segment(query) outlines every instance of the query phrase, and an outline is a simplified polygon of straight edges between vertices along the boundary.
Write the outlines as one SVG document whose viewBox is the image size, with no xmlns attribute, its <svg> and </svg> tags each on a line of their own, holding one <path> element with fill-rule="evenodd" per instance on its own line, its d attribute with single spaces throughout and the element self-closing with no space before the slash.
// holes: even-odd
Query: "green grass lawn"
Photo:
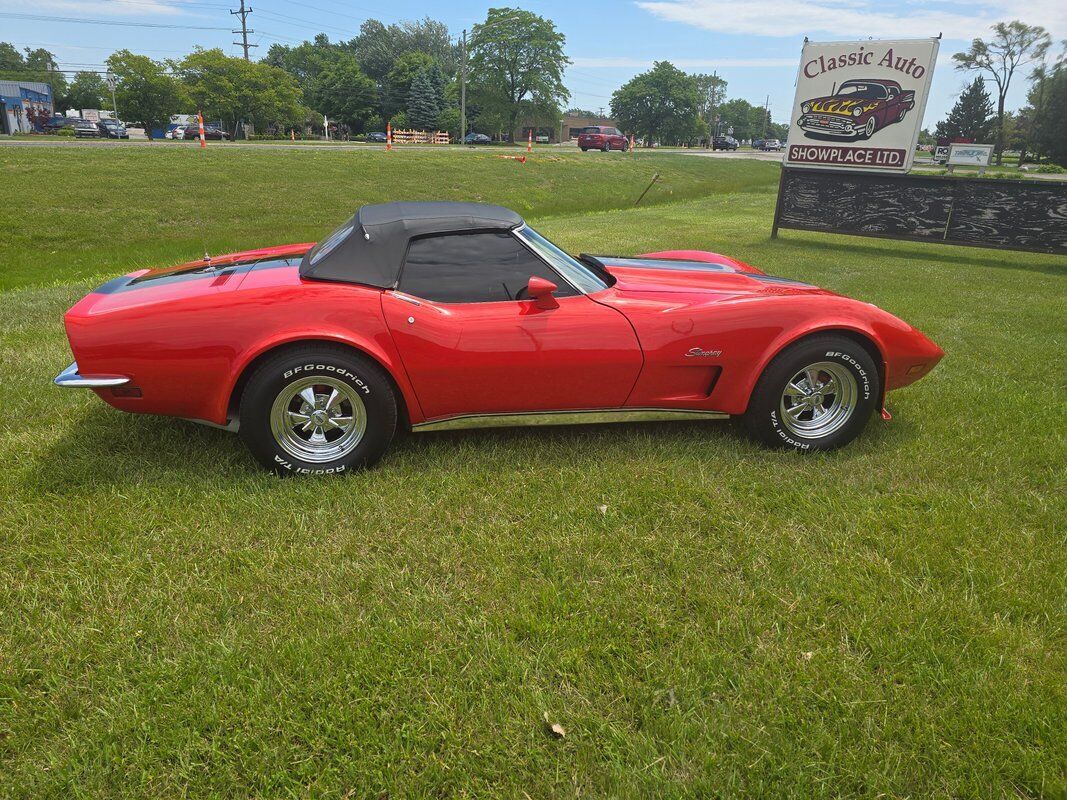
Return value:
<svg viewBox="0 0 1067 800">
<path fill-rule="evenodd" d="M 790 232 L 768 239 L 778 168 L 760 163 L 673 157 L 571 157 L 525 165 L 431 153 L 266 152 L 195 155 L 117 150 L 0 152 L 5 176 L 31 182 L 37 192 L 8 194 L 0 236 L 4 291 L 0 293 L 0 452 L 0 797 L 841 797 L 1063 797 L 1067 792 L 1067 545 L 1065 538 L 1067 263 L 1064 258 Z M 466 195 L 515 204 L 570 250 L 634 252 L 672 246 L 711 248 L 875 303 L 924 329 L 948 352 L 932 376 L 889 397 L 894 421 L 873 420 L 862 438 L 844 451 L 807 457 L 760 449 L 725 422 L 427 434 L 402 438 L 377 470 L 333 481 L 273 478 L 259 472 L 235 436 L 189 423 L 120 414 L 88 394 L 53 389 L 48 382 L 70 360 L 60 315 L 98 279 L 137 265 L 198 255 L 200 229 L 211 249 L 313 238 L 364 199 Z M 670 177 L 649 208 L 627 209 L 653 170 Z M 559 740 L 546 729 L 545 715 L 567 731 Z"/>
</svg>

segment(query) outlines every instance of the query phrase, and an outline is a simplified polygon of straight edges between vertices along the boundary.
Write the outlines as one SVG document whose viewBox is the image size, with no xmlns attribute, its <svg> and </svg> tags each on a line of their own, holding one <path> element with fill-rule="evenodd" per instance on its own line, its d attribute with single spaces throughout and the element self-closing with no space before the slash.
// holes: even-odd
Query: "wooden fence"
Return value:
<svg viewBox="0 0 1067 800">
<path fill-rule="evenodd" d="M 437 131 L 433 132 L 413 130 L 393 130 L 391 135 L 393 144 L 449 144 L 451 140 L 450 135 L 446 132 Z"/>
<path fill-rule="evenodd" d="M 1067 254 L 1067 182 L 1057 180 L 980 179 L 915 175 L 886 175 L 843 171 L 783 168 L 772 236 L 783 228 L 996 248 Z"/>
</svg>

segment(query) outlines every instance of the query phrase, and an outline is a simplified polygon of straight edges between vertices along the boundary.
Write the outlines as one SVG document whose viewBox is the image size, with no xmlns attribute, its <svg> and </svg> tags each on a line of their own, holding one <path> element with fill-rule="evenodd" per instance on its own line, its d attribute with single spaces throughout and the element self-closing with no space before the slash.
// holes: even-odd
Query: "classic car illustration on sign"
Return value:
<svg viewBox="0 0 1067 800">
<path fill-rule="evenodd" d="M 915 105 L 915 92 L 904 90 L 898 82 L 886 79 L 874 80 L 847 80 L 831 95 L 804 101 L 801 107 L 802 115 L 797 122 L 809 138 L 840 137 L 856 139 L 868 139 L 878 130 L 894 123 L 900 122 Z"/>
<path fill-rule="evenodd" d="M 75 361 L 54 380 L 60 386 L 89 388 L 108 404 L 125 411 L 187 418 L 237 430 L 260 463 L 282 475 L 342 473 L 373 464 L 384 454 L 399 427 L 417 432 L 476 426 L 741 417 L 756 440 L 806 452 L 840 447 L 858 436 L 875 410 L 884 412 L 885 394 L 927 375 L 944 353 L 919 331 L 885 311 L 793 279 L 774 277 L 735 259 L 709 252 L 678 250 L 634 256 L 570 256 L 505 208 L 471 203 L 425 202 L 365 206 L 318 244 L 289 245 L 226 255 L 169 268 L 137 271 L 100 286 L 66 312 L 65 325 Z"/>
</svg>

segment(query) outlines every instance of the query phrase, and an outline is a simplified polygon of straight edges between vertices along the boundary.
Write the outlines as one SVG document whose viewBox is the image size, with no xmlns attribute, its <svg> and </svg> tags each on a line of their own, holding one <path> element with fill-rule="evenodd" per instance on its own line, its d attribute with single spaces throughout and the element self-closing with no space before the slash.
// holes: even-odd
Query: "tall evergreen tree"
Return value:
<svg viewBox="0 0 1067 800">
<path fill-rule="evenodd" d="M 413 127 L 422 130 L 428 130 L 436 127 L 437 122 L 442 110 L 442 103 L 429 69 L 424 69 L 418 73 L 412 82 L 408 100 L 407 112 L 409 121 Z"/>
<path fill-rule="evenodd" d="M 938 137 L 960 138 L 969 138 L 979 142 L 986 140 L 993 133 L 994 113 L 993 105 L 982 76 L 978 76 L 959 96 L 956 104 L 945 119 L 937 123 L 935 132 Z"/>
</svg>

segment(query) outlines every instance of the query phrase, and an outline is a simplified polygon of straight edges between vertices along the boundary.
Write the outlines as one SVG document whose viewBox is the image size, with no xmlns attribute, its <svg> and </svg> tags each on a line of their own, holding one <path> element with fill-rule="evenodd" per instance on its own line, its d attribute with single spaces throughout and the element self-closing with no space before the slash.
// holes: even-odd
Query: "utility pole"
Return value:
<svg viewBox="0 0 1067 800">
<path fill-rule="evenodd" d="M 767 128 L 768 123 L 769 119 L 769 95 L 767 95 L 765 106 L 765 111 L 763 123 L 763 138 L 766 138 Z"/>
<path fill-rule="evenodd" d="M 247 17 L 254 10 L 249 6 L 246 10 L 245 0 L 240 0 L 241 4 L 239 10 L 230 10 L 231 15 L 239 16 L 241 20 L 241 29 L 231 31 L 235 34 L 240 33 L 242 36 L 242 42 L 233 42 L 233 44 L 243 46 L 244 60 L 249 61 L 249 47 L 259 47 L 255 44 L 249 44 L 248 39 L 248 35 L 255 32 L 247 27 Z"/>
<path fill-rule="evenodd" d="M 461 122 L 461 137 L 460 142 L 465 143 L 467 121 L 466 120 L 466 91 L 467 69 L 467 32 L 464 28 L 462 35 L 461 60 L 461 96 L 460 100 Z"/>
</svg>

